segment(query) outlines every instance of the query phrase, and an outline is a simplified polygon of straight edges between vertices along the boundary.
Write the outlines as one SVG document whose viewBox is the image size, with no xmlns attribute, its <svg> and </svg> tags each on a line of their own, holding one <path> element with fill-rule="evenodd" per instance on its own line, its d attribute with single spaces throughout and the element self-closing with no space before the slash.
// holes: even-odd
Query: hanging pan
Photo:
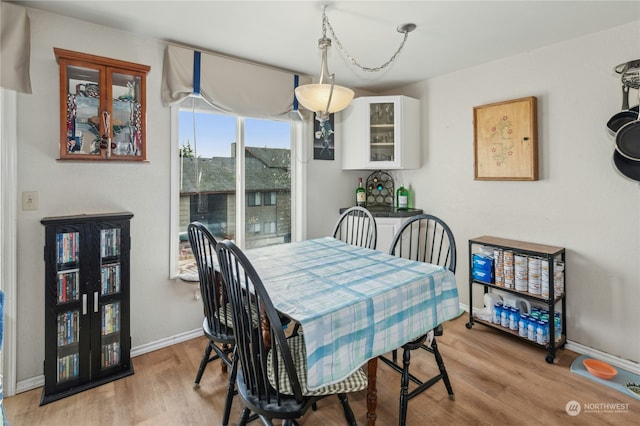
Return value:
<svg viewBox="0 0 640 426">
<path fill-rule="evenodd" d="M 635 161 L 628 159 L 620 154 L 618 151 L 614 150 L 613 160 L 616 167 L 623 175 L 629 178 L 640 182 L 640 161 Z"/>
<path fill-rule="evenodd" d="M 607 123 L 607 127 L 612 136 L 615 136 L 619 129 L 626 124 L 631 122 L 637 120 L 638 116 L 639 106 L 637 105 L 631 108 L 629 108 L 628 96 L 629 92 L 629 88 L 626 84 L 622 86 L 623 101 L 621 111 L 615 114 L 609 119 Z"/>
<path fill-rule="evenodd" d="M 616 134 L 616 150 L 625 158 L 633 161 L 640 162 L 640 113 L 635 113 L 635 119 L 620 127 Z M 640 96 L 640 90 L 639 92 L 639 98 Z"/>
</svg>

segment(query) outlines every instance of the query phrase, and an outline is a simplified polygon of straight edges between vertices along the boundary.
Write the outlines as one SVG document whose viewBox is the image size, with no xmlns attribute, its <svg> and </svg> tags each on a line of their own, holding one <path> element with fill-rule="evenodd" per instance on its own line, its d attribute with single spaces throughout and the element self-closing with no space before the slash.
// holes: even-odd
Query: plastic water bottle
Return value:
<svg viewBox="0 0 640 426">
<path fill-rule="evenodd" d="M 561 317 L 559 312 L 555 312 L 554 315 L 554 328 L 555 340 L 556 342 L 561 340 L 562 336 L 562 330 L 561 325 L 562 327 L 561 321 Z"/>
<path fill-rule="evenodd" d="M 523 313 L 524 314 L 521 314 L 519 318 L 518 325 L 519 336 L 524 337 L 522 338 L 527 338 L 527 332 L 529 317 L 527 314 Z"/>
<path fill-rule="evenodd" d="M 536 341 L 536 334 L 537 320 L 533 317 L 530 316 L 529 319 L 527 326 L 527 339 L 531 341 Z"/>
<path fill-rule="evenodd" d="M 502 302 L 496 302 L 494 306 L 493 317 L 493 321 L 491 321 L 495 324 L 501 324 L 501 314 L 503 309 L 503 305 Z"/>
<path fill-rule="evenodd" d="M 519 309 L 515 307 L 511 307 L 510 309 L 509 316 L 509 328 L 514 331 L 519 330 L 519 315 L 520 317 Z"/>
<path fill-rule="evenodd" d="M 549 334 L 546 330 L 547 326 L 548 328 L 548 323 L 544 321 L 540 320 L 537 321 L 536 334 L 536 342 L 541 345 L 544 345 L 546 342 L 546 336 Z"/>
<path fill-rule="evenodd" d="M 502 309 L 500 318 L 501 318 L 500 326 L 507 328 L 509 327 L 509 317 L 510 307 L 506 305 Z"/>
</svg>

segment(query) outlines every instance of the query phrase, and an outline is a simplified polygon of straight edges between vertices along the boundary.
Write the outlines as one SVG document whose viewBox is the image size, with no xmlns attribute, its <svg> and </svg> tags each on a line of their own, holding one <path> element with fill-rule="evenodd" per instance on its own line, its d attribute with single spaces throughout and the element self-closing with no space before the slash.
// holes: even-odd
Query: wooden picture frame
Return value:
<svg viewBox="0 0 640 426">
<path fill-rule="evenodd" d="M 537 98 L 532 96 L 523 98 L 479 106 L 473 108 L 474 137 L 474 180 L 510 180 L 533 181 L 538 180 L 537 111 Z"/>
</svg>

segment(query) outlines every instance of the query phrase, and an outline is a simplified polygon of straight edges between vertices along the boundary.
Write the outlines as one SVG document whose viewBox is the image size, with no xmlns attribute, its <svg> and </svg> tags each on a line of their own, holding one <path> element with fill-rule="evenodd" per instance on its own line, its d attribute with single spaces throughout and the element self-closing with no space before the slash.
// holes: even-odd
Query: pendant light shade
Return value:
<svg viewBox="0 0 640 426">
<path fill-rule="evenodd" d="M 332 84 L 306 84 L 295 89 L 295 94 L 299 102 L 307 109 L 311 111 L 332 113 L 338 112 L 346 108 L 350 103 L 354 96 L 354 91 L 346 87 L 333 85 L 333 93 L 331 93 L 332 88 Z M 328 101 L 331 96 L 331 102 Z"/>
</svg>

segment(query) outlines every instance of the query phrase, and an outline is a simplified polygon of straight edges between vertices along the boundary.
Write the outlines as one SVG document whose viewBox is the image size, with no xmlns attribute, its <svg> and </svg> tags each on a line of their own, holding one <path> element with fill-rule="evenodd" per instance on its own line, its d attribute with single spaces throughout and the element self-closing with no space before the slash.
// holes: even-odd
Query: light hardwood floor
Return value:
<svg viewBox="0 0 640 426">
<path fill-rule="evenodd" d="M 640 401 L 570 372 L 569 367 L 578 354 L 561 349 L 553 365 L 545 363 L 543 350 L 478 324 L 471 331 L 465 328 L 467 314 L 445 324 L 444 336 L 438 340 L 456 396 L 455 401 L 449 400 L 442 382 L 409 402 L 407 426 L 442 425 L 640 425 Z M 199 389 L 193 389 L 193 382 L 205 343 L 204 338 L 198 338 L 134 358 L 134 375 L 40 407 L 41 388 L 4 399 L 6 415 L 11 426 L 34 425 L 68 426 L 87 425 L 220 425 L 227 378 L 217 363 L 210 364 L 205 372 Z M 397 425 L 399 385 L 399 375 L 379 362 L 377 425 Z M 317 412 L 309 412 L 299 423 L 306 426 L 344 425 L 345 421 L 337 398 L 332 397 L 319 401 Z M 569 400 L 582 404 L 628 404 L 622 412 L 583 412 L 572 418 L 564 409 Z M 360 425 L 366 425 L 366 400 L 364 392 L 348 397 Z M 434 371 L 433 357 L 425 352 L 412 362 L 412 371 Z M 234 397 L 230 425 L 237 424 L 241 407 L 240 398 Z"/>
</svg>

